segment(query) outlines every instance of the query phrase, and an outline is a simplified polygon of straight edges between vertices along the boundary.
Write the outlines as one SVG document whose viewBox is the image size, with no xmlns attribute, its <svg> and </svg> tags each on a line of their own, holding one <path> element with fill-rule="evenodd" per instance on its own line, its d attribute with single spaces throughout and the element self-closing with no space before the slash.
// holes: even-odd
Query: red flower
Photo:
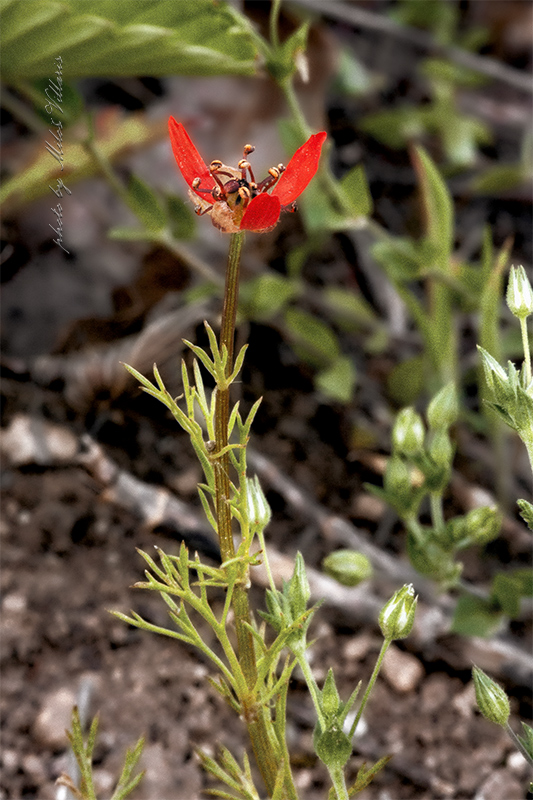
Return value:
<svg viewBox="0 0 533 800">
<path fill-rule="evenodd" d="M 195 211 L 199 214 L 209 213 L 214 225 L 225 232 L 232 233 L 244 230 L 264 232 L 274 227 L 278 220 L 282 209 L 287 207 L 294 211 L 296 198 L 303 192 L 317 171 L 322 146 L 327 135 L 324 131 L 313 135 L 297 150 L 286 167 L 281 164 L 271 168 L 267 178 L 257 184 L 247 157 L 254 149 L 250 144 L 244 147 L 244 157 L 235 168 L 226 166 L 220 161 L 214 161 L 207 167 L 181 123 L 170 117 L 169 128 L 172 147 L 178 166 L 189 188 L 189 194 L 195 205 Z"/>
</svg>

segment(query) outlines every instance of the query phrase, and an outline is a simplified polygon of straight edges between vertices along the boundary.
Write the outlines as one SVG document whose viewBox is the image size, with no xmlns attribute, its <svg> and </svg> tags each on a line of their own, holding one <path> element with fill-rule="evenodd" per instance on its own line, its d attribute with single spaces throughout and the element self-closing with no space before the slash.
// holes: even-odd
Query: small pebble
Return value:
<svg viewBox="0 0 533 800">
<path fill-rule="evenodd" d="M 522 800 L 524 793 L 523 789 L 507 770 L 503 769 L 499 769 L 491 774 L 482 785 L 475 796 L 475 800 Z"/>
<path fill-rule="evenodd" d="M 383 664 L 381 672 L 392 688 L 401 693 L 408 693 L 414 691 L 420 682 L 424 674 L 424 669 L 422 664 L 416 657 L 409 653 L 402 651 L 393 644 L 387 651 Z"/>
<path fill-rule="evenodd" d="M 70 727 L 72 711 L 76 701 L 74 694 L 70 689 L 62 688 L 48 694 L 34 723 L 32 731 L 35 738 L 42 746 L 56 750 L 67 746 L 68 742 L 65 730 Z"/>
</svg>

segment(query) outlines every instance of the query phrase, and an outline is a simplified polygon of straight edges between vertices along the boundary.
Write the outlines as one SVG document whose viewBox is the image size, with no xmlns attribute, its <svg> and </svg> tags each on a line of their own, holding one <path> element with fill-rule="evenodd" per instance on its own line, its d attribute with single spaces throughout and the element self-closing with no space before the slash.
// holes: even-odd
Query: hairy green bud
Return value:
<svg viewBox="0 0 533 800">
<path fill-rule="evenodd" d="M 386 640 L 393 640 L 406 638 L 411 631 L 413 625 L 417 602 L 412 584 L 404 586 L 394 594 L 390 600 L 386 603 L 379 615 L 379 624 L 383 635 Z"/>
<path fill-rule="evenodd" d="M 334 770 L 344 767 L 352 752 L 352 744 L 349 737 L 341 730 L 327 730 L 322 732 L 317 724 L 314 736 L 314 745 L 315 751 L 320 759 L 330 770 Z"/>
<path fill-rule="evenodd" d="M 433 398 L 429 404 L 427 412 L 428 425 L 434 430 L 444 428 L 446 429 L 453 425 L 457 419 L 459 414 L 459 407 L 455 385 L 451 382 L 442 388 Z"/>
<path fill-rule="evenodd" d="M 413 408 L 408 407 L 401 410 L 398 415 L 395 422 L 392 433 L 393 447 L 395 451 L 408 458 L 413 457 L 419 454 L 423 451 L 425 432 L 423 421 L 419 414 L 417 414 Z"/>
<path fill-rule="evenodd" d="M 533 289 L 523 266 L 516 267 L 512 266 L 510 272 L 508 285 L 506 295 L 507 304 L 513 315 L 520 319 L 524 319 L 533 313 Z"/>
<path fill-rule="evenodd" d="M 508 721 L 510 714 L 510 704 L 507 695 L 503 689 L 485 673 L 481 669 L 474 667 L 472 673 L 474 684 L 477 704 L 484 717 L 497 724 L 505 727 Z"/>
<path fill-rule="evenodd" d="M 322 565 L 325 573 L 336 580 L 341 584 L 345 586 L 355 586 L 363 581 L 372 577 L 373 571 L 370 560 L 363 554 L 356 551 L 345 549 L 341 549 L 331 553 L 323 560 Z"/>
</svg>

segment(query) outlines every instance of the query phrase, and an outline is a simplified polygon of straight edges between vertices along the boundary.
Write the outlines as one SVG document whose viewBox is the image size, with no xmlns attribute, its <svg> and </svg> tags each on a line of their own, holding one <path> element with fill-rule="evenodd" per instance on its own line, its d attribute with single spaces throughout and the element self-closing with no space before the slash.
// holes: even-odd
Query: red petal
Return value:
<svg viewBox="0 0 533 800">
<path fill-rule="evenodd" d="M 272 192 L 272 196 L 278 197 L 282 206 L 291 205 L 307 186 L 317 171 L 322 146 L 327 136 L 324 131 L 311 136 L 294 154 L 278 182 Z"/>
<path fill-rule="evenodd" d="M 240 226 L 241 230 L 261 231 L 265 231 L 275 226 L 280 216 L 280 200 L 276 197 L 264 193 L 256 196 L 249 204 L 243 216 Z"/>
<path fill-rule="evenodd" d="M 201 188 L 210 190 L 215 187 L 215 182 L 209 172 L 208 168 L 184 128 L 182 124 L 177 122 L 173 117 L 169 117 L 169 130 L 171 143 L 174 155 L 179 168 L 185 180 L 191 189 L 193 180 L 199 176 L 201 179 Z M 205 197 L 205 193 L 199 193 L 200 195 Z"/>
</svg>

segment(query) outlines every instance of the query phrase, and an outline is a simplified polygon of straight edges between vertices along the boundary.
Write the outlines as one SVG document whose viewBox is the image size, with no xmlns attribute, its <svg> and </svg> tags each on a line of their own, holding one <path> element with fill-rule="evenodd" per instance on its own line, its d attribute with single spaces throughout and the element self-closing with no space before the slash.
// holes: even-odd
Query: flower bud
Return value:
<svg viewBox="0 0 533 800">
<path fill-rule="evenodd" d="M 404 586 L 394 594 L 390 600 L 384 606 L 379 616 L 379 624 L 383 635 L 386 640 L 402 639 L 408 636 L 413 626 L 417 601 L 412 584 Z"/>
<path fill-rule="evenodd" d="M 427 412 L 427 417 L 429 425 L 434 431 L 440 428 L 449 428 L 457 420 L 459 413 L 459 408 L 455 386 L 453 381 L 442 388 L 433 398 L 429 404 Z"/>
<path fill-rule="evenodd" d="M 321 701 L 322 711 L 325 717 L 330 719 L 335 717 L 339 709 L 340 701 L 340 697 L 337 690 L 333 671 L 330 667 L 321 694 Z"/>
<path fill-rule="evenodd" d="M 393 455 L 388 461 L 384 478 L 384 483 L 385 489 L 390 495 L 395 496 L 404 503 L 408 502 L 411 498 L 412 490 L 411 478 L 409 469 L 405 462 L 399 457 Z"/>
<path fill-rule="evenodd" d="M 501 403 L 507 404 L 511 388 L 509 385 L 509 377 L 501 365 L 485 350 L 478 345 L 477 348 L 481 358 L 485 379 L 488 386 L 494 394 L 495 399 Z"/>
<path fill-rule="evenodd" d="M 503 689 L 479 668 L 474 667 L 472 672 L 475 689 L 476 699 L 478 707 L 484 717 L 497 724 L 506 727 L 510 713 L 510 706 L 508 697 Z"/>
<path fill-rule="evenodd" d="M 502 520 L 502 515 L 495 506 L 486 506 L 472 509 L 465 517 L 465 533 L 473 544 L 484 545 L 496 539 L 500 531 Z"/>
<path fill-rule="evenodd" d="M 306 573 L 304 560 L 300 552 L 297 552 L 295 560 L 294 571 L 287 588 L 287 596 L 292 614 L 293 619 L 295 619 L 303 614 L 306 610 L 308 601 L 311 593 L 309 584 Z"/>
<path fill-rule="evenodd" d="M 355 586 L 364 581 L 372 577 L 373 571 L 371 563 L 365 555 L 356 551 L 345 549 L 341 549 L 331 553 L 323 560 L 322 565 L 325 573 L 336 580 L 341 584 L 345 586 Z"/>
<path fill-rule="evenodd" d="M 448 433 L 445 428 L 442 428 L 436 432 L 429 449 L 429 453 L 433 462 L 439 466 L 447 468 L 450 467 L 453 459 L 454 449 Z"/>
<path fill-rule="evenodd" d="M 350 757 L 353 748 L 349 737 L 342 730 L 327 730 L 321 733 L 317 725 L 314 736 L 314 745 L 315 751 L 324 764 L 331 770 L 343 768 Z"/>
<path fill-rule="evenodd" d="M 425 431 L 423 422 L 419 414 L 417 414 L 413 408 L 408 407 L 401 410 L 397 417 L 393 428 L 392 437 L 394 450 L 406 457 L 412 457 L 417 455 L 423 450 Z"/>
<path fill-rule="evenodd" d="M 246 499 L 249 521 L 252 526 L 262 531 L 268 524 L 271 518 L 271 510 L 260 484 L 257 475 L 252 478 L 246 478 Z"/>
<path fill-rule="evenodd" d="M 513 267 L 510 269 L 509 281 L 506 294 L 507 304 L 513 315 L 520 319 L 524 319 L 533 313 L 533 289 L 523 266 Z"/>
</svg>

